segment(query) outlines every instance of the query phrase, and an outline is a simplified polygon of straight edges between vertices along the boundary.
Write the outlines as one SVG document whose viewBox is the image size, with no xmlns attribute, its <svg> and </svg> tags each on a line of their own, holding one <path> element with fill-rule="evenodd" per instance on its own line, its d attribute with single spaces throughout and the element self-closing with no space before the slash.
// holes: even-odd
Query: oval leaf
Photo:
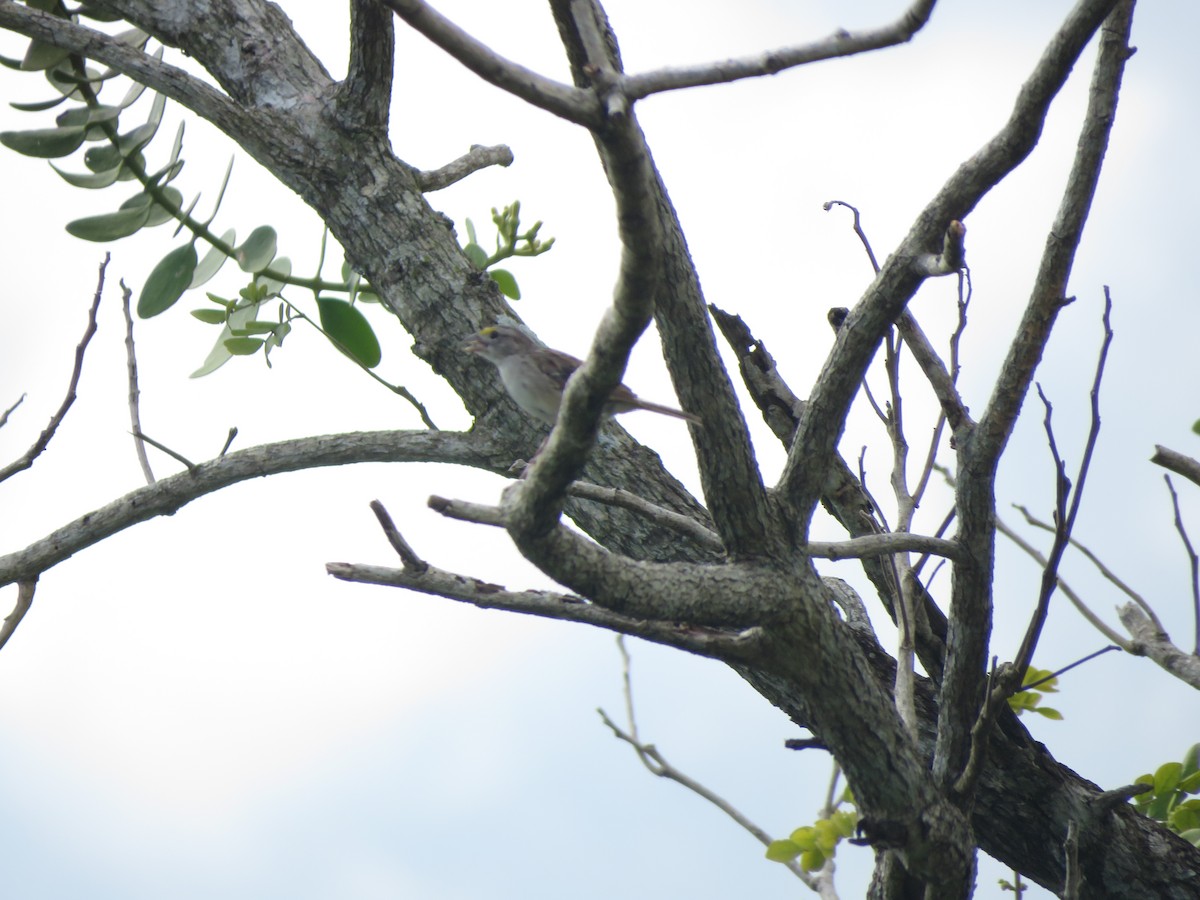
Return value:
<svg viewBox="0 0 1200 900">
<path fill-rule="evenodd" d="M 224 340 L 224 346 L 232 355 L 252 355 L 258 351 L 264 343 L 263 339 L 247 337 L 231 337 Z"/>
<path fill-rule="evenodd" d="M 142 227 L 148 215 L 148 209 L 140 208 L 122 210 L 118 212 L 87 217 L 75 220 L 67 224 L 66 229 L 70 234 L 81 239 L 100 242 L 114 240 L 134 234 Z"/>
<path fill-rule="evenodd" d="M 82 126 L 64 128 L 40 129 L 25 131 L 7 131 L 0 134 L 0 144 L 24 155 L 39 158 L 57 158 L 69 155 L 81 146 L 86 136 L 87 128 Z"/>
<path fill-rule="evenodd" d="M 235 258 L 242 270 L 251 273 L 256 273 L 267 267 L 274 258 L 277 245 L 277 238 L 275 230 L 269 226 L 260 226 L 250 233 L 246 241 L 235 250 Z"/>
<path fill-rule="evenodd" d="M 779 862 L 789 862 L 796 858 L 801 853 L 800 848 L 795 845 L 791 840 L 784 839 L 772 841 L 768 846 L 765 855 L 768 860 Z"/>
<path fill-rule="evenodd" d="M 144 319 L 160 314 L 177 302 L 191 282 L 197 262 L 197 254 L 193 243 L 189 243 L 170 251 L 156 266 L 147 279 L 138 301 L 138 316 Z"/>
<path fill-rule="evenodd" d="M 74 186 L 87 189 L 100 189 L 115 183 L 121 171 L 121 166 L 117 166 L 104 172 L 79 174 L 67 172 L 50 163 L 51 167 L 68 183 Z"/>
<path fill-rule="evenodd" d="M 195 270 L 192 281 L 189 287 L 194 288 L 201 286 L 215 276 L 228 257 L 224 251 L 214 246 L 208 250 L 204 258 L 200 261 Z M 232 246 L 234 242 L 236 233 L 234 229 L 230 228 L 222 234 L 220 239 L 224 244 Z"/>
<path fill-rule="evenodd" d="M 322 327 L 335 342 L 341 350 L 367 368 L 372 368 L 378 365 L 381 359 L 381 350 L 378 341 L 366 319 L 358 309 L 345 301 L 334 298 L 318 298 L 319 315 Z"/>
<path fill-rule="evenodd" d="M 501 292 L 507 297 L 514 300 L 520 300 L 520 291 L 514 276 L 506 270 L 502 269 L 492 269 L 488 272 L 498 286 Z"/>
<path fill-rule="evenodd" d="M 189 311 L 191 315 L 200 321 L 209 324 L 221 325 L 225 323 L 227 316 L 226 312 L 223 310 L 207 308 L 202 308 Z"/>
</svg>

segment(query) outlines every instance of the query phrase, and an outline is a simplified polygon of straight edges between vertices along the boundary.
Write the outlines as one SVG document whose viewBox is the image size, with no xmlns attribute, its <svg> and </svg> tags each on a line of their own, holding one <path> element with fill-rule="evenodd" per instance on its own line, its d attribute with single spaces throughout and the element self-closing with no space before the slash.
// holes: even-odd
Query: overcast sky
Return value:
<svg viewBox="0 0 1200 900">
<path fill-rule="evenodd" d="M 600 723 L 595 707 L 622 713 L 620 658 L 608 632 L 466 608 L 445 600 L 332 581 L 325 561 L 395 563 L 366 505 L 380 498 L 421 554 L 435 564 L 518 588 L 549 585 L 495 530 L 442 520 L 424 506 L 430 493 L 494 503 L 501 478 L 444 466 L 362 466 L 239 485 L 101 543 L 43 575 L 33 609 L 0 658 L 0 864 L 12 898 L 661 898 L 792 897 L 808 892 L 730 820 L 681 788 L 653 778 Z M 803 396 L 830 346 L 826 309 L 855 303 L 871 274 L 845 212 L 822 212 L 825 200 L 854 202 L 882 259 L 944 179 L 1003 124 L 1018 88 L 1069 4 L 945 2 L 911 45 L 730 86 L 654 97 L 637 109 L 684 226 L 709 300 L 746 318 Z M 1160 472 L 1147 462 L 1155 442 L 1198 454 L 1193 250 L 1198 173 L 1194 164 L 1197 12 L 1187 4 L 1140 8 L 1115 135 L 1062 320 L 1039 378 L 1054 403 L 1059 444 L 1073 472 L 1083 443 L 1105 284 L 1113 289 L 1115 338 L 1103 393 L 1104 428 L 1076 534 L 1151 601 L 1182 647 L 1192 632 L 1189 580 Z M 433 169 L 478 144 L 508 143 L 517 159 L 429 198 L 460 226 L 468 216 L 487 234 L 490 208 L 517 199 L 558 243 L 548 256 L 511 265 L 525 292 L 518 311 L 547 342 L 582 355 L 611 294 L 617 256 L 611 202 L 588 135 L 484 85 L 400 24 L 392 134 L 397 156 Z M 239 447 L 308 434 L 421 426 L 413 411 L 299 328 L 272 360 L 238 359 L 208 378 L 190 380 L 216 335 L 185 312 L 204 303 L 199 293 L 137 329 L 144 431 L 196 461 L 213 455 L 236 424 Z M 0 464 L 21 454 L 60 403 L 105 248 L 66 236 L 65 221 L 118 206 L 129 187 L 87 193 L 67 187 L 44 163 L 5 153 L 0 409 L 28 395 L 0 436 Z M 642 737 L 778 837 L 815 818 L 829 778 L 829 758 L 782 749 L 795 727 L 720 664 L 633 642 L 634 676 Z M 138 290 L 156 260 L 182 241 L 163 227 L 117 244 L 76 407 L 34 470 L 0 485 L 0 553 L 9 552 L 142 484 L 128 425 L 119 277 Z M 969 406 L 980 411 L 1026 297 L 1075 141 L 1093 50 L 1058 101 L 1035 155 L 966 220 L 974 287 L 962 383 Z M 1067 719 L 1027 723 L 1061 761 L 1108 789 L 1180 756 L 1196 740 L 1197 696 L 1146 661 L 1110 653 L 1065 678 L 1053 704 Z M 688 3 L 619 0 L 608 5 L 630 71 L 729 57 L 892 20 L 902 2 Z M 297 272 L 311 273 L 321 233 L 314 215 L 212 129 L 170 107 L 150 164 L 159 162 L 181 117 L 188 119 L 181 187 L 210 204 L 229 156 L 238 159 L 217 228 L 274 225 Z M 545 5 L 444 0 L 438 7 L 501 52 L 545 74 L 567 77 Z M 1001 515 L 1015 501 L 1048 516 L 1054 480 L 1036 403 L 1029 403 L 1000 476 Z M 470 427 L 461 403 L 408 352 L 409 338 L 385 315 L 373 316 L 386 353 L 381 372 L 423 398 L 441 428 Z M 1037 567 L 1001 543 L 993 652 L 1011 659 L 1037 592 Z M 338 3 L 281 3 L 333 74 L 344 71 L 346 20 Z M 1034 664 L 1057 669 L 1106 642 L 1058 598 Z M 622 421 L 695 487 L 686 427 L 663 417 L 632 415 Z M 890 460 L 878 422 L 856 415 L 842 447 L 854 459 L 865 444 L 876 496 L 884 494 Z M 954 321 L 955 284 L 948 278 L 924 286 L 911 308 L 940 344 Z M 670 401 L 670 387 L 651 337 L 637 347 L 626 381 L 647 398 Z M 1074 557 L 1063 571 L 1108 621 L 1121 596 Z M 837 856 L 842 897 L 861 896 L 871 869 L 870 851 L 843 847 Z M 4 101 L 45 99 L 43 79 L 2 71 Z M 923 456 L 931 407 L 912 378 L 910 440 Z M 760 460 L 772 481 L 784 454 L 756 423 Z M 948 506 L 939 488 L 923 508 L 918 528 L 934 529 Z M 49 118 L 3 109 L 0 129 L 44 127 Z M 996 897 L 1003 869 L 984 860 L 978 897 Z M 1200 540 L 1198 489 L 1182 484 L 1183 507 Z M 230 297 L 242 284 L 229 270 L 208 287 Z M 861 584 L 850 562 L 821 568 Z M 0 53 L 19 57 L 24 44 L 8 36 Z M 153 453 L 159 476 L 180 466 Z"/>
</svg>

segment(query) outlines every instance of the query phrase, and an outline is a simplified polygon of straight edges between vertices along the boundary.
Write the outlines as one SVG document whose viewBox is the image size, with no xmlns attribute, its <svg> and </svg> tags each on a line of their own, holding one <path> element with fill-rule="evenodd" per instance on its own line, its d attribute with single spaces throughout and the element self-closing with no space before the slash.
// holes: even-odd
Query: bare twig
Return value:
<svg viewBox="0 0 1200 900">
<path fill-rule="evenodd" d="M 232 444 L 238 433 L 238 429 L 236 426 L 230 428 L 225 441 L 217 457 L 224 457 L 228 452 Z"/>
<path fill-rule="evenodd" d="M 5 426 L 11 414 L 22 404 L 26 397 L 26 395 L 22 394 L 17 401 L 1 413 L 0 414 L 0 428 Z"/>
<path fill-rule="evenodd" d="M 137 365 L 133 331 L 134 324 L 131 309 L 131 290 L 122 279 L 120 283 L 122 294 L 122 304 L 126 327 L 126 345 L 128 380 L 129 391 L 128 396 L 132 432 L 134 436 L 135 449 L 138 460 L 148 484 L 152 484 L 156 481 L 145 450 L 145 440 L 138 436 L 141 432 L 139 405 L 140 390 L 138 386 Z"/>
<path fill-rule="evenodd" d="M 769 846 L 772 840 L 771 836 L 750 820 L 739 810 L 722 797 L 668 763 L 658 749 L 652 744 L 643 743 L 639 738 L 634 710 L 631 677 L 631 659 L 622 636 L 618 636 L 617 641 L 622 660 L 623 695 L 628 723 L 628 731 L 624 730 L 614 722 L 603 709 L 596 709 L 602 720 L 618 739 L 628 744 L 633 748 L 639 759 L 651 774 L 673 781 L 686 788 L 718 808 L 765 846 Z M 785 864 L 789 870 L 813 890 L 817 890 L 817 879 L 805 871 L 794 860 Z"/>
<path fill-rule="evenodd" d="M 417 177 L 422 191 L 431 192 L 443 189 L 462 180 L 477 171 L 490 166 L 506 167 L 512 164 L 514 156 L 510 148 L 505 145 L 484 146 L 473 144 L 468 153 L 438 169 L 419 172 Z"/>
<path fill-rule="evenodd" d="M 135 438 L 152 446 L 171 457 L 182 464 L 191 472 L 197 468 L 196 464 L 192 462 L 181 454 L 175 451 L 145 434 L 139 431 L 132 433 Z"/>
<path fill-rule="evenodd" d="M 1127 652 L 1135 652 L 1131 642 L 1100 619 L 1065 580 L 1059 575 L 1057 582 L 1058 588 L 1088 621 L 1109 640 L 1114 642 Z M 1044 555 L 997 516 L 996 521 L 996 530 L 1008 538 L 1045 570 L 1048 561 Z"/>
<path fill-rule="evenodd" d="M 1142 608 L 1158 627 L 1162 626 L 1153 610 L 1142 596 L 1110 570 L 1089 547 L 1071 536 L 1070 545 L 1081 552 L 1096 568 L 1102 576 Z M 1040 520 L 1026 506 L 1014 504 L 1015 508 L 1019 510 L 1030 525 L 1053 533 L 1053 526 Z M 997 518 L 998 530 L 1006 531 L 1000 528 L 1000 520 Z M 1021 542 L 1013 537 L 1014 542 L 1021 546 Z M 1064 584 L 1060 578 L 1060 587 Z M 1039 561 L 1044 565 L 1044 558 Z"/>
<path fill-rule="evenodd" d="M 51 418 L 49 423 L 32 445 L 20 458 L 0 469 L 0 482 L 30 467 L 39 455 L 46 449 L 76 398 L 86 350 L 97 329 L 97 313 L 102 294 L 106 270 L 111 255 L 107 254 L 100 266 L 94 298 L 89 313 L 84 335 L 76 348 L 74 365 L 66 394 L 59 408 Z"/>
<path fill-rule="evenodd" d="M 1156 444 L 1156 450 L 1150 461 L 1184 477 L 1196 484 L 1200 485 L 1200 461 L 1179 452 Z"/>
<path fill-rule="evenodd" d="M 1174 513 L 1174 524 L 1185 548 L 1189 561 L 1194 610 L 1195 632 L 1196 636 L 1194 654 L 1200 657 L 1200 559 L 1197 555 L 1190 540 L 1183 521 L 1177 494 L 1169 475 L 1163 475 L 1171 496 Z"/>
<path fill-rule="evenodd" d="M 5 617 L 0 627 L 0 650 L 4 647 L 21 622 L 31 606 L 36 588 L 37 578 L 18 582 L 18 595 L 16 604 L 12 612 Z"/>
<path fill-rule="evenodd" d="M 935 5 L 935 0 L 917 0 L 897 21 L 881 28 L 854 34 L 840 30 L 829 37 L 809 44 L 771 51 L 743 58 L 683 68 L 665 69 L 628 77 L 623 82 L 623 90 L 630 99 L 636 99 L 660 92 L 704 85 L 725 83 L 745 78 L 774 74 L 786 69 L 814 62 L 853 55 L 907 42 L 925 25 Z"/>
<path fill-rule="evenodd" d="M 405 569 L 418 574 L 422 573 L 428 569 L 428 564 L 418 556 L 400 533 L 386 509 L 380 501 L 374 499 L 369 505 L 379 521 L 390 544 L 400 557 Z"/>
<path fill-rule="evenodd" d="M 1035 689 L 1040 686 L 1056 679 L 1068 671 L 1110 651 L 1123 649 L 1116 645 L 1109 645 L 1085 656 L 1039 679 L 1019 687 L 1013 694 Z"/>
</svg>

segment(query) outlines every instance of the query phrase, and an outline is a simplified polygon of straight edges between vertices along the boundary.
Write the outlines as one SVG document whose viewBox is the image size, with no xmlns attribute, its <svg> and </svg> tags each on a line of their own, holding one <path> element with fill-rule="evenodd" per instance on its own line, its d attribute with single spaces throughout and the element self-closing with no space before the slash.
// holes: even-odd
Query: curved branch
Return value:
<svg viewBox="0 0 1200 900">
<path fill-rule="evenodd" d="M 449 462 L 488 468 L 497 468 L 496 449 L 485 436 L 472 433 L 394 431 L 320 436 L 262 445 L 237 452 L 197 465 L 194 470 L 168 477 L 134 491 L 62 527 L 24 549 L 0 557 L 0 586 L 35 579 L 43 572 L 81 551 L 131 526 L 162 515 L 170 515 L 193 500 L 245 480 L 304 469 L 367 462 L 405 462 L 428 461 Z"/>
<path fill-rule="evenodd" d="M 853 34 L 842 29 L 827 37 L 811 43 L 767 52 L 751 56 L 694 66 L 662 69 L 623 78 L 620 90 L 632 101 L 655 93 L 691 87 L 732 82 L 741 79 L 776 74 L 787 69 L 815 62 L 859 54 L 907 42 L 926 24 L 937 0 L 917 0 L 896 22 L 880 28 Z"/>
<path fill-rule="evenodd" d="M 601 120 L 600 104 L 591 92 L 558 82 L 534 72 L 507 59 L 470 35 L 421 0 L 380 0 L 409 25 L 486 81 L 540 108 L 573 122 L 590 127 L 597 127 Z"/>
</svg>

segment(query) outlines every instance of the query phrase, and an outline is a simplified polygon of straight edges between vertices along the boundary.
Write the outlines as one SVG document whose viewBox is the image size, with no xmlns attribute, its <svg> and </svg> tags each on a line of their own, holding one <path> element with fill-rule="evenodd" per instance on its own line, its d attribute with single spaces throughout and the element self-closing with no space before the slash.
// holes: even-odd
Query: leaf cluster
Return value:
<svg viewBox="0 0 1200 900">
<path fill-rule="evenodd" d="M 1135 808 L 1143 814 L 1160 822 L 1200 849 L 1200 799 L 1189 799 L 1190 795 L 1200 794 L 1200 744 L 1194 744 L 1186 753 L 1182 762 L 1169 762 L 1162 765 L 1152 774 L 1143 774 L 1135 779 L 1133 783 L 1149 785 L 1151 790 L 1139 795 L 1132 801 Z"/>
</svg>

